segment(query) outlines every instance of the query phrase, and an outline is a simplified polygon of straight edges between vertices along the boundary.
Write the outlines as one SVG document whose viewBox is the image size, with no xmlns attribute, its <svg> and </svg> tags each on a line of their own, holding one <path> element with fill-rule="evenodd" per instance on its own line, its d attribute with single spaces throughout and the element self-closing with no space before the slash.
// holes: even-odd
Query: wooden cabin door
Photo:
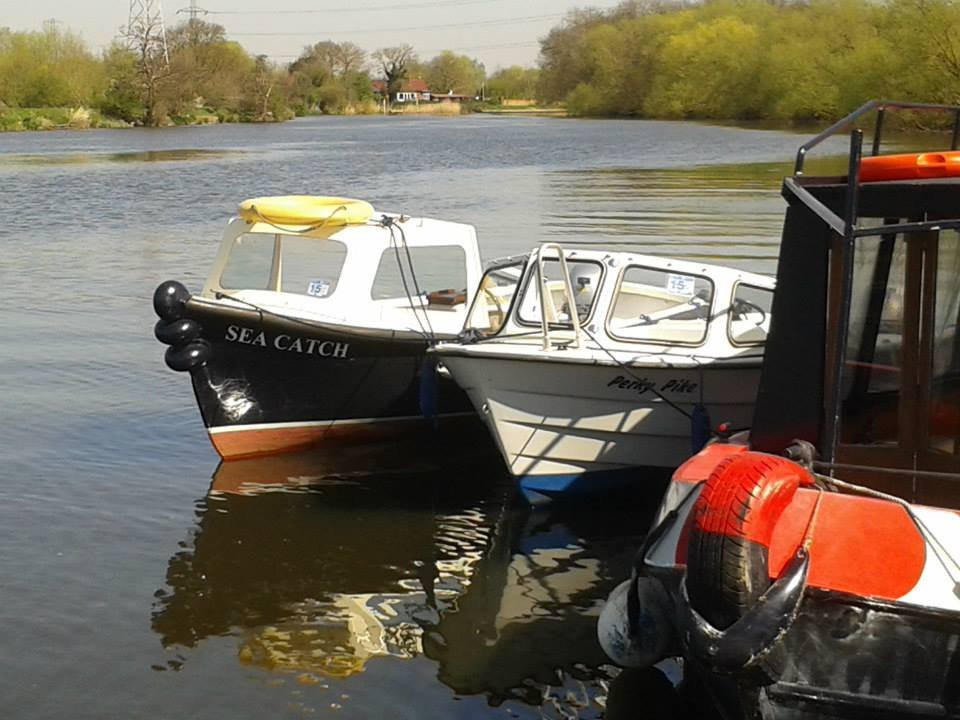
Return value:
<svg viewBox="0 0 960 720">
<path fill-rule="evenodd" d="M 960 252 L 957 233 L 945 231 L 896 236 L 858 238 L 854 262 L 854 287 L 841 394 L 840 440 L 835 457 L 837 463 L 885 469 L 901 469 L 904 473 L 850 472 L 837 474 L 913 501 L 960 505 L 960 487 L 952 480 L 927 476 L 924 472 L 960 472 L 960 341 L 957 330 L 960 308 Z"/>
<path fill-rule="evenodd" d="M 960 235 L 955 231 L 945 231 L 926 235 L 923 240 L 923 281 L 921 293 L 921 314 L 917 375 L 916 470 L 932 472 L 960 473 Z M 918 477 L 916 481 L 916 501 L 955 507 L 960 502 L 960 482 L 944 478 Z"/>
</svg>

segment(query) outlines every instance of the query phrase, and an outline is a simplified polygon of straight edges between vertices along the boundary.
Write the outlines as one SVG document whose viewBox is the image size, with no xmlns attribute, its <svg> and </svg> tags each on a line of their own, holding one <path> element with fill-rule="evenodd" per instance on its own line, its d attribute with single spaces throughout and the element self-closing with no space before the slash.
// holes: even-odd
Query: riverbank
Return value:
<svg viewBox="0 0 960 720">
<path fill-rule="evenodd" d="M 8 108 L 0 109 L 0 131 L 14 132 L 21 131 L 68 129 L 115 128 L 129 127 L 129 123 L 122 120 L 105 116 L 98 111 L 82 107 L 74 108 Z"/>
<path fill-rule="evenodd" d="M 81 107 L 73 108 L 63 107 L 39 108 L 0 108 L 0 132 L 11 132 L 57 130 L 114 129 L 136 127 L 140 125 L 106 115 L 97 110 Z M 282 122 L 296 117 L 292 112 L 278 118 L 269 113 L 265 118 L 230 112 L 199 111 L 193 113 L 168 116 L 158 127 L 193 126 L 232 123 L 259 123 Z"/>
<path fill-rule="evenodd" d="M 560 106 L 548 107 L 543 107 L 533 106 L 527 107 L 505 106 L 486 106 L 477 108 L 473 111 L 479 113 L 502 115 L 525 116 L 569 117 L 569 115 L 565 107 Z"/>
<path fill-rule="evenodd" d="M 0 132 L 14 132 L 46 130 L 77 130 L 107 128 L 112 129 L 138 127 L 138 124 L 105 115 L 97 110 L 85 108 L 50 107 L 46 108 L 0 108 Z M 517 106 L 452 102 L 439 103 L 396 104 L 385 114 L 394 115 L 414 114 L 421 115 L 453 116 L 476 113 L 523 116 L 567 117 L 567 111 L 562 107 Z M 270 114 L 265 118 L 223 111 L 200 111 L 192 113 L 168 116 L 159 127 L 192 126 L 220 124 L 285 122 L 296 117 L 293 113 L 278 118 Z M 383 110 L 374 103 L 348 105 L 343 112 L 329 115 L 357 116 L 383 114 Z"/>
</svg>

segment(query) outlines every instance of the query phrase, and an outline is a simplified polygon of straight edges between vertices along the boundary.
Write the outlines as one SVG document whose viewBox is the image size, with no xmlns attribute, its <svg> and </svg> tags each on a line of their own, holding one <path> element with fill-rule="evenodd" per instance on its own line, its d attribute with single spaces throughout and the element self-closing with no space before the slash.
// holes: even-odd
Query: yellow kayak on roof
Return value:
<svg viewBox="0 0 960 720">
<path fill-rule="evenodd" d="M 365 223 L 372 217 L 374 209 L 368 202 L 354 199 L 322 196 L 291 195 L 261 197 L 245 200 L 239 205 L 238 214 L 244 220 L 251 223 L 264 222 L 275 224 L 305 226 L 339 226 Z"/>
</svg>

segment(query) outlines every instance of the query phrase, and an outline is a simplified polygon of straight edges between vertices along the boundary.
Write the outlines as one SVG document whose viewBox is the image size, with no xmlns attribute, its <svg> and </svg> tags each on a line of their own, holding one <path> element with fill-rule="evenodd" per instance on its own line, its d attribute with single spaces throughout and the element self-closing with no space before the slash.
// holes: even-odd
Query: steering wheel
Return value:
<svg viewBox="0 0 960 720">
<path fill-rule="evenodd" d="M 735 298 L 731 306 L 735 314 L 742 316 L 746 315 L 751 310 L 760 314 L 760 320 L 757 324 L 758 327 L 766 321 L 767 315 L 766 311 L 758 305 L 750 301 L 740 298 Z M 743 311 L 746 307 L 747 312 Z"/>
</svg>

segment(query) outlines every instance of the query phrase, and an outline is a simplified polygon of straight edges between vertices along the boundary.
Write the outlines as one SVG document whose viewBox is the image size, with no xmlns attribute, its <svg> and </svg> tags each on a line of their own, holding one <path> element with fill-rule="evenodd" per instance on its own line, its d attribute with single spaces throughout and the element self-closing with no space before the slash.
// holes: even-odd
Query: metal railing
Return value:
<svg viewBox="0 0 960 720">
<path fill-rule="evenodd" d="M 872 155 L 879 155 L 884 121 L 887 109 L 938 111 L 953 112 L 954 122 L 952 131 L 951 150 L 956 150 L 960 139 L 960 107 L 953 105 L 947 105 L 879 100 L 871 100 L 821 132 L 799 148 L 796 157 L 794 175 L 803 175 L 805 159 L 809 151 L 830 137 L 844 131 L 860 118 L 873 111 L 877 112 L 872 143 Z"/>
<path fill-rule="evenodd" d="M 552 312 L 552 316 L 557 322 L 559 317 L 544 271 L 544 252 L 549 250 L 556 252 L 562 275 L 564 292 L 566 296 L 570 319 L 574 333 L 573 347 L 579 348 L 581 344 L 581 328 L 568 268 L 562 247 L 556 243 L 545 243 L 538 248 L 536 262 L 539 289 L 540 293 L 541 318 L 543 334 L 542 347 L 546 351 L 553 347 L 550 331 L 550 317 L 547 310 L 548 303 Z"/>
</svg>

